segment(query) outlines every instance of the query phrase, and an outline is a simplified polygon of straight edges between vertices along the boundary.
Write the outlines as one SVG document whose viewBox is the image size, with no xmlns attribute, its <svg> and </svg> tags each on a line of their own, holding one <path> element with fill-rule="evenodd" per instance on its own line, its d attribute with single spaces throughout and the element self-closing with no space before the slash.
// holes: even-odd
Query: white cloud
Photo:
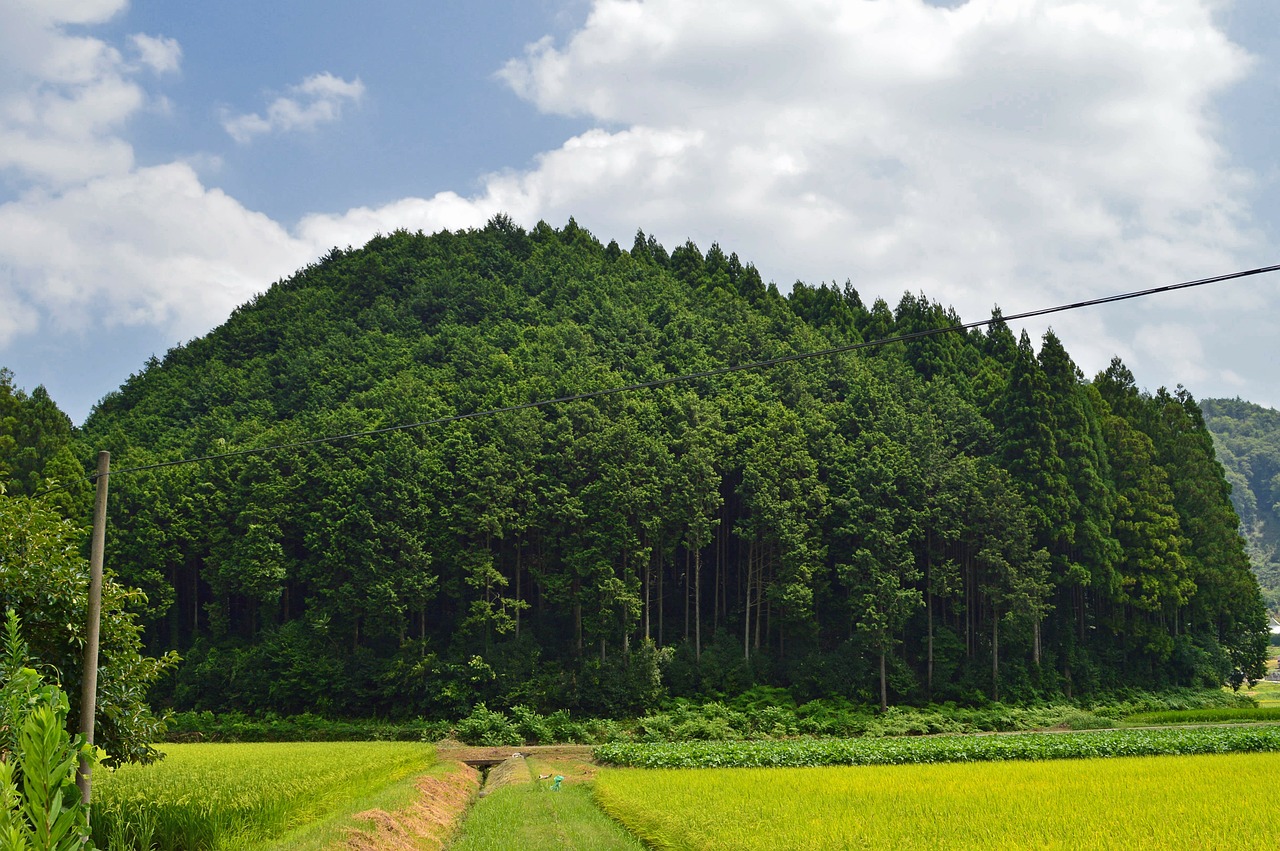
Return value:
<svg viewBox="0 0 1280 851">
<path fill-rule="evenodd" d="M 33 305 L 53 318 L 54 324 L 64 329 L 81 329 L 96 315 L 108 325 L 144 325 L 161 327 L 180 338 L 203 332 L 256 293 L 314 259 L 312 247 L 299 242 L 268 217 L 248 210 L 221 191 L 204 187 L 188 164 L 175 163 L 97 179 L 56 195 L 34 195 L 0 206 L 0 251 L 28 323 L 35 319 Z M 16 323 L 0 327 L 0 345 L 23 328 Z"/>
<path fill-rule="evenodd" d="M 1213 99 L 1250 71 L 1251 59 L 1215 26 L 1215 0 L 972 0 L 950 9 L 911 0 L 873 3 L 781 2 L 774 0 L 595 0 L 583 26 L 560 45 L 543 38 L 497 74 L 519 95 L 546 112 L 594 119 L 601 125 L 538 157 L 529 170 L 494 174 L 468 199 L 450 193 L 304 221 L 302 234 L 338 244 L 359 244 L 376 230 L 474 224 L 503 209 L 522 221 L 576 219 L 602 236 L 626 240 L 641 225 L 671 245 L 691 236 L 705 248 L 713 239 L 739 251 L 780 282 L 852 279 L 866 297 L 922 290 L 974 319 L 998 303 L 1008 313 L 1236 269 L 1263 249 L 1239 198 L 1253 177 L 1230 163 L 1218 139 Z M 1087 370 L 1103 368 L 1114 352 L 1141 363 L 1153 385 L 1209 378 L 1188 312 L 1236 318 L 1233 331 L 1261 346 L 1266 322 L 1237 318 L 1258 297 L 1240 287 L 1197 291 L 1125 311 L 1097 311 L 1056 320 L 1074 354 Z"/>
<path fill-rule="evenodd" d="M 344 104 L 348 102 L 357 103 L 362 99 L 366 87 L 359 79 L 348 81 L 326 72 L 307 77 L 301 84 L 290 87 L 288 96 L 277 97 L 267 108 L 265 116 L 256 113 L 227 116 L 223 122 L 223 127 L 237 142 L 244 144 L 261 135 L 299 130 L 309 131 L 324 123 L 330 123 L 339 119 Z"/>
<path fill-rule="evenodd" d="M 180 44 L 175 39 L 164 37 L 155 37 L 139 33 L 130 36 L 130 41 L 138 55 L 142 64 L 159 74 L 174 72 L 178 70 L 181 64 L 182 52 Z"/>
<path fill-rule="evenodd" d="M 1007 313 L 1224 271 L 1255 256 L 1261 247 L 1239 198 L 1252 177 L 1231 164 L 1219 141 L 1213 100 L 1250 70 L 1250 58 L 1225 37 L 1212 18 L 1219 0 L 972 0 L 949 9 L 914 0 L 851 3 L 828 0 L 595 0 L 583 25 L 562 43 L 542 39 L 499 71 L 499 78 L 541 111 L 590 118 L 597 126 L 538 156 L 530 168 L 493 173 L 470 195 L 447 191 L 379 206 L 305 216 L 292 231 L 206 186 L 182 163 L 139 170 L 118 129 L 147 101 L 130 68 L 175 69 L 181 48 L 162 37 L 133 36 L 134 66 L 107 43 L 63 31 L 63 22 L 104 20 L 124 3 L 65 1 L 61 18 L 29 1 L 16 28 L 0 27 L 0 167 L 33 184 L 0 212 L 0 296 L 18 304 L 0 328 L 0 343 L 50 316 L 71 317 L 85 301 L 105 305 L 113 322 L 165 325 L 191 334 L 221 321 L 232 305 L 334 245 L 360 245 L 377 231 L 471 227 L 504 210 L 525 224 L 569 218 L 626 245 L 639 225 L 672 247 L 690 236 L 705 249 L 715 239 L 780 282 L 851 279 L 867 299 L 921 290 L 976 319 L 998 302 Z M 1256 369 L 1227 370 L 1203 333 L 1233 334 L 1233 346 L 1269 352 L 1273 322 L 1257 289 L 1229 287 L 1118 309 L 1058 315 L 1052 323 L 1088 374 L 1119 353 L 1146 384 L 1204 380 L 1257 382 Z M 363 98 L 364 84 L 323 72 L 289 88 L 259 113 L 226 117 L 223 127 L 241 144 L 264 134 L 315 129 Z M 26 76 L 21 87 L 4 82 L 12 66 Z"/>
<path fill-rule="evenodd" d="M 18 183 L 69 185 L 98 176 L 126 172 L 133 164 L 132 148 L 115 135 L 121 126 L 146 103 L 145 93 L 130 77 L 131 69 L 118 50 L 96 38 L 66 34 L 65 25 L 94 23 L 106 20 L 124 7 L 124 2 L 9 2 L 0 6 L 0 146 L 0 174 L 16 179 Z"/>
</svg>

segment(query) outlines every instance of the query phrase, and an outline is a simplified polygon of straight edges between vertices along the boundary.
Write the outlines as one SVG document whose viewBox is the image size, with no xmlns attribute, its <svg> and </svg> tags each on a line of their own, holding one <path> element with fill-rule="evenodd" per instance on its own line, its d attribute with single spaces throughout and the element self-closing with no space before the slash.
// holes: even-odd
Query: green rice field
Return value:
<svg viewBox="0 0 1280 851">
<path fill-rule="evenodd" d="M 1198 849 L 1271 846 L 1274 817 L 1268 792 L 1280 770 L 1280 753 L 1253 753 L 1028 762 L 801 768 L 602 770 L 596 779 L 595 796 L 603 809 L 652 847 L 670 849 L 970 849 Z"/>
<path fill-rule="evenodd" d="M 149 766 L 126 765 L 114 770 L 95 770 L 91 819 L 94 843 L 104 849 L 124 848 L 193 851 L 225 849 L 298 848 L 314 844 L 314 834 L 357 811 L 373 806 L 392 806 L 410 799 L 412 778 L 429 770 L 436 760 L 432 746 L 416 743 L 361 742 L 357 743 L 223 744 L 173 744 L 163 746 L 164 760 Z"/>
</svg>

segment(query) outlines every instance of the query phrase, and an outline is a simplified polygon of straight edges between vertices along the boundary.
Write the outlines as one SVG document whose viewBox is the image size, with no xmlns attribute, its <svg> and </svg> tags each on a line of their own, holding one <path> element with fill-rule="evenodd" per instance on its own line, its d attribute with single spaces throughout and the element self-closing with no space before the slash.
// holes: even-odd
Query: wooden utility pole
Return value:
<svg viewBox="0 0 1280 851">
<path fill-rule="evenodd" d="M 94 742 L 98 662 L 107 496 L 110 461 L 110 452 L 100 451 L 98 456 L 90 557 L 90 578 L 87 632 L 84 654 L 80 716 L 80 731 L 91 746 Z M 84 804 L 89 805 L 91 798 L 91 781 L 92 763 L 82 757 L 76 782 Z"/>
</svg>

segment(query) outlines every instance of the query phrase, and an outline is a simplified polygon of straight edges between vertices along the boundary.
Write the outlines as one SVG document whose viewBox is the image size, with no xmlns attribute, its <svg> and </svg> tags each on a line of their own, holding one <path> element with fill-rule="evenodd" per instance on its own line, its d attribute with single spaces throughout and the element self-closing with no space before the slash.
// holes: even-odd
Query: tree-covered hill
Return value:
<svg viewBox="0 0 1280 851">
<path fill-rule="evenodd" d="M 1232 486 L 1232 501 L 1241 521 L 1241 529 L 1247 539 L 1249 552 L 1267 603 L 1271 611 L 1280 611 L 1280 412 L 1237 399 L 1205 399 L 1202 403 L 1207 427 L 1213 435 L 1218 457 Z"/>
<path fill-rule="evenodd" d="M 422 422 L 951 325 L 960 319 L 922 294 L 866 306 L 852 287 L 796 285 L 785 298 L 735 255 L 687 243 L 670 252 L 640 233 L 628 252 L 575 226 L 522 229 L 500 216 L 480 231 L 380 236 L 359 250 L 337 250 L 239 309 L 222 327 L 148 364 L 92 413 L 79 439 L 78 458 L 109 448 L 116 470 L 214 454 L 223 458 L 113 475 L 108 563 L 150 597 L 146 636 L 152 651 L 178 649 L 185 658 L 163 695 L 177 707 L 391 715 L 463 713 L 476 702 L 614 714 L 642 710 L 664 695 L 723 696 L 760 684 L 872 702 L 1077 695 L 1123 685 L 1212 684 L 1261 673 L 1266 618 L 1200 408 L 1184 391 L 1144 393 L 1121 362 L 1087 382 L 1052 333 L 1036 346 L 998 321 L 985 332 L 953 333 L 620 394 L 317 444 L 313 438 Z M 228 454 L 278 444 L 294 445 L 260 454 Z"/>
</svg>

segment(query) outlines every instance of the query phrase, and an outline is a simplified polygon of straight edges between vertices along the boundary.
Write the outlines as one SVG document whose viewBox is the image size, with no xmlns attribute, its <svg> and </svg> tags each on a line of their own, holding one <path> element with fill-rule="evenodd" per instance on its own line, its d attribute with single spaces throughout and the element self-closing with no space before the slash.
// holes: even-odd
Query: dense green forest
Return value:
<svg viewBox="0 0 1280 851">
<path fill-rule="evenodd" d="M 1213 436 L 1218 458 L 1225 468 L 1227 479 L 1232 486 L 1232 502 L 1241 520 L 1241 528 L 1248 542 L 1248 550 L 1267 605 L 1272 611 L 1280 612 L 1280 411 L 1236 399 L 1206 399 L 1201 402 L 1207 427 Z"/>
<path fill-rule="evenodd" d="M 853 286 L 795 284 L 786 297 L 735 254 L 687 243 L 671 251 L 639 232 L 629 252 L 576 226 L 521 228 L 500 215 L 479 231 L 381 235 L 361 249 L 336 250 L 238 309 L 223 326 L 152 361 L 98 405 L 79 433 L 61 432 L 43 448 L 5 420 L 3 462 L 12 495 L 90 467 L 96 449 L 113 452 L 107 561 L 122 581 L 146 592 L 139 614 L 151 652 L 178 650 L 184 660 L 157 685 L 156 698 L 177 708 L 456 718 L 478 702 L 614 715 L 640 711 L 666 696 L 732 695 L 759 684 L 868 703 L 1075 697 L 1127 686 L 1211 685 L 1262 675 L 1266 616 L 1200 406 L 1182 389 L 1145 393 L 1120 361 L 1087 381 L 1052 332 L 1037 345 L 998 318 L 983 331 L 953 332 L 595 398 L 455 420 L 451 417 L 955 325 L 960 317 L 922 294 L 865 305 Z M 319 444 L 308 439 L 424 422 L 433 424 Z M 87 515 L 87 487 L 63 493 L 61 509 Z M 222 456 L 198 463 L 157 466 L 195 456 Z M 49 406 L 38 390 L 23 405 Z"/>
</svg>

